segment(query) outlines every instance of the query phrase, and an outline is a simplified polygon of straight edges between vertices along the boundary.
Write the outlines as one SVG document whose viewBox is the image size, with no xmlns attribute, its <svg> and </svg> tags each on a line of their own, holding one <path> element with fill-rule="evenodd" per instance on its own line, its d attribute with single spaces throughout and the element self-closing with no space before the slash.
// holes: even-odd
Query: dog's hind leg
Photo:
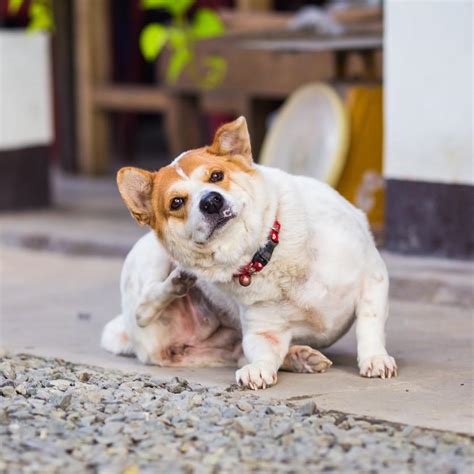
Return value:
<svg viewBox="0 0 474 474">
<path fill-rule="evenodd" d="M 322 373 L 328 370 L 332 363 L 325 355 L 309 346 L 303 345 L 295 345 L 290 347 L 281 367 L 281 370 L 302 373 Z"/>
<path fill-rule="evenodd" d="M 124 316 L 121 314 L 116 317 L 107 323 L 103 330 L 101 338 L 101 347 L 110 352 L 117 355 L 130 355 L 134 354 L 133 346 L 126 329 Z"/>
<path fill-rule="evenodd" d="M 163 311 L 169 306 L 172 301 L 185 295 L 188 291 L 196 282 L 196 277 L 176 267 L 168 276 L 164 281 L 153 281 L 146 285 L 140 298 L 135 314 L 136 319 L 138 326 L 145 327 L 158 318 Z"/>
</svg>

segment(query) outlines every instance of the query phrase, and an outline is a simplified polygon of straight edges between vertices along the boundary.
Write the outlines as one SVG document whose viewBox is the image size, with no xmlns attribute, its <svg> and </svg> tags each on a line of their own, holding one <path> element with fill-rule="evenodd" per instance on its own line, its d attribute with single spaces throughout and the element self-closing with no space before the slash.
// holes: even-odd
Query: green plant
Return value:
<svg viewBox="0 0 474 474">
<path fill-rule="evenodd" d="M 225 31 L 220 17 L 210 8 L 198 8 L 190 22 L 187 17 L 187 13 L 195 0 L 142 0 L 142 8 L 147 9 L 161 8 L 168 11 L 172 18 L 169 25 L 164 25 L 160 23 L 151 23 L 145 26 L 140 35 L 140 48 L 145 60 L 154 61 L 167 44 L 171 49 L 171 54 L 167 70 L 166 78 L 169 83 L 175 82 L 186 67 L 192 78 L 203 88 L 207 89 L 215 87 L 222 81 L 226 72 L 226 62 L 221 56 L 212 54 L 204 57 L 199 64 L 196 58 L 195 49 L 196 42 L 203 39 L 219 36 Z"/>
<path fill-rule="evenodd" d="M 48 31 L 50 32 L 54 30 L 54 18 L 51 0 L 31 0 L 28 11 L 29 15 L 29 23 L 27 27 L 28 31 Z M 8 13 L 12 15 L 17 14 L 22 5 L 27 1 L 25 0 L 8 0 Z"/>
</svg>

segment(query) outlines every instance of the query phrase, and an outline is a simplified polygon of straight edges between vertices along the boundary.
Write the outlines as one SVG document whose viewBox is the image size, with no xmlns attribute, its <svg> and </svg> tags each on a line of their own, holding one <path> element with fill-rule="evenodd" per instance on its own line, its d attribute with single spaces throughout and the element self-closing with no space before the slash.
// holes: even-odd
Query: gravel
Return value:
<svg viewBox="0 0 474 474">
<path fill-rule="evenodd" d="M 72 364 L 56 359 L 52 360 L 22 355 L 6 355 L 0 361 L 0 473 L 74 473 L 78 472 L 135 474 L 146 473 L 325 472 L 361 472 L 472 473 L 474 465 L 474 443 L 471 437 L 454 433 L 433 431 L 335 412 L 322 412 L 312 400 L 296 404 L 264 400 L 235 386 L 225 389 L 209 388 L 177 378 L 167 382 L 147 375 L 125 374 L 115 371 Z"/>
</svg>

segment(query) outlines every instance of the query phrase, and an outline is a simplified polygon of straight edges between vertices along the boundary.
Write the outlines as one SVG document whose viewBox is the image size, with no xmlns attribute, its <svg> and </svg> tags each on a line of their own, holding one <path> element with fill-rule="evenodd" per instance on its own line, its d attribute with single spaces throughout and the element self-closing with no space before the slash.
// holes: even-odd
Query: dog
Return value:
<svg viewBox="0 0 474 474">
<path fill-rule="evenodd" d="M 386 267 L 374 243 L 365 214 L 353 206 L 328 185 L 308 177 L 290 175 L 283 171 L 253 163 L 249 133 L 245 118 L 240 118 L 219 128 L 211 145 L 185 152 L 156 173 L 130 167 L 122 168 L 117 175 L 119 191 L 132 216 L 141 224 L 151 227 L 157 245 L 148 245 L 136 259 L 137 265 L 147 267 L 152 246 L 178 266 L 173 270 L 159 270 L 151 264 L 151 282 L 143 282 L 142 302 L 135 309 L 127 309 L 135 318 L 128 318 L 128 335 L 141 326 L 161 320 L 160 309 L 171 300 L 169 294 L 181 293 L 171 289 L 174 277 L 189 287 L 189 273 L 197 277 L 198 290 L 209 295 L 210 309 L 222 329 L 236 328 L 228 322 L 239 314 L 243 351 L 247 363 L 236 371 L 236 380 L 240 385 L 253 389 L 265 388 L 277 383 L 277 371 L 288 362 L 291 344 L 319 349 L 331 345 L 346 333 L 355 320 L 359 371 L 362 376 L 388 378 L 397 375 L 397 364 L 386 350 L 384 329 L 388 313 L 388 294 L 389 280 Z M 122 292 L 135 291 L 127 287 L 127 281 L 122 281 Z M 169 328 L 174 318 L 170 315 L 163 324 Z M 232 345 L 225 343 L 227 352 Z M 225 305 L 239 305 L 230 309 Z"/>
<path fill-rule="evenodd" d="M 178 268 L 168 255 L 154 233 L 150 231 L 136 243 L 125 260 L 121 276 L 122 313 L 105 325 L 101 340 L 101 346 L 114 354 L 136 356 L 142 363 L 172 367 L 213 367 L 242 365 L 244 359 L 241 342 L 242 338 L 239 317 L 239 307 L 234 299 L 224 294 L 216 286 L 202 280 L 198 281 L 195 276 Z M 333 363 L 312 347 L 294 345 L 290 349 L 282 367 L 285 371 L 312 373 L 326 371 Z"/>
</svg>

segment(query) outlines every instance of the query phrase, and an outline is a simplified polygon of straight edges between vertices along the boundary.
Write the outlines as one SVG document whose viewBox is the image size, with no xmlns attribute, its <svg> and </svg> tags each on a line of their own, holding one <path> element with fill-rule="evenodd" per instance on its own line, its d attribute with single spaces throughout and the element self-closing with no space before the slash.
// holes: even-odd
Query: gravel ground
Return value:
<svg viewBox="0 0 474 474">
<path fill-rule="evenodd" d="M 140 473 L 303 472 L 335 471 L 340 472 L 408 472 L 473 473 L 474 445 L 472 438 L 452 433 L 432 431 L 333 412 L 321 412 L 311 400 L 298 405 L 278 401 L 270 402 L 259 399 L 256 395 L 233 386 L 223 390 L 192 384 L 177 378 L 167 382 L 145 375 L 128 374 L 54 360 L 19 355 L 3 357 L 0 362 L 0 472 L 16 473 L 85 472 L 136 474 Z"/>
</svg>

